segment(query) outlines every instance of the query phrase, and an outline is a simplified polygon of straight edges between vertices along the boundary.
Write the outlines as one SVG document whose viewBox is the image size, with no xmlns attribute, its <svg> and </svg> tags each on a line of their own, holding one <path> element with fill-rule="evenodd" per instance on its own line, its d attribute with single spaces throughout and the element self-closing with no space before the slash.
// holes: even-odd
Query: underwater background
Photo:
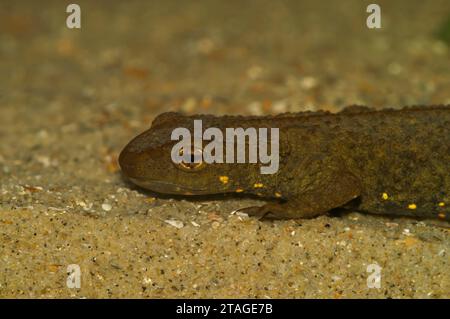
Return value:
<svg viewBox="0 0 450 319">
<path fill-rule="evenodd" d="M 240 208 L 263 203 L 255 199 L 226 197 L 193 199 L 162 196 L 139 189 L 124 180 L 117 164 L 117 155 L 130 139 L 150 126 L 152 119 L 162 112 L 260 115 L 319 110 L 338 111 L 350 103 L 380 108 L 410 105 L 450 104 L 450 2 L 446 0 L 418 1 L 377 1 L 381 9 L 381 29 L 369 29 L 366 24 L 368 1 L 301 1 L 225 1 L 75 1 L 81 7 L 81 29 L 66 27 L 68 1 L 1 1 L 0 6 L 0 297 L 175 298 L 180 297 L 241 298 L 450 298 L 450 235 L 447 223 L 364 215 L 355 213 L 322 216 L 312 220 L 262 221 L 232 212 Z M 79 268 L 81 281 L 79 288 L 67 285 L 68 266 Z M 370 287 L 370 264 L 381 267 L 380 288 Z"/>
</svg>

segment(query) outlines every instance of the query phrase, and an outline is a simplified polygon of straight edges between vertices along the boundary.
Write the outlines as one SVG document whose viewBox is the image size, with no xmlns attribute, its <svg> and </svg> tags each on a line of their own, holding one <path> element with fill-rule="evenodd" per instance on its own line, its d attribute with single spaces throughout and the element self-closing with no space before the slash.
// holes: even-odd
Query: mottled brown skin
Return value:
<svg viewBox="0 0 450 319">
<path fill-rule="evenodd" d="M 339 207 L 346 207 L 367 213 L 441 219 L 450 220 L 450 105 L 414 107 L 397 110 L 387 110 L 377 111 L 358 106 L 352 106 L 337 114 L 325 112 L 310 112 L 259 117 L 198 115 L 186 116 L 176 113 L 163 113 L 155 119 L 150 129 L 133 139 L 120 154 L 119 162 L 124 174 L 136 184 L 157 192 L 172 194 L 193 195 L 237 192 L 255 195 L 274 200 L 261 207 L 249 207 L 243 211 L 253 215 L 279 219 L 288 218 L 311 218 Z M 226 127 L 278 127 L 280 134 L 280 165 L 277 173 L 270 175 L 261 175 L 259 164 L 202 164 L 198 169 L 186 170 L 173 163 L 170 156 L 172 146 L 177 142 L 169 140 L 172 130 L 177 127 L 185 127 L 193 131 L 193 119 L 203 119 L 203 130 L 210 126 L 221 128 L 224 132 Z"/>
</svg>

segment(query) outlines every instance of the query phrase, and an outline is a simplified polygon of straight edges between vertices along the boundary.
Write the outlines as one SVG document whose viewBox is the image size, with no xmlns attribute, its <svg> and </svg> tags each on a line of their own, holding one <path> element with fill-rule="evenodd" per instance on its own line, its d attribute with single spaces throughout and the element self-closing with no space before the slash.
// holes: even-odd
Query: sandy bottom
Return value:
<svg viewBox="0 0 450 319">
<path fill-rule="evenodd" d="M 450 11 L 449 1 L 379 1 L 382 8 L 382 30 L 368 30 L 365 25 L 367 15 L 364 1 L 250 1 L 244 6 L 216 1 L 180 5 L 177 1 L 146 4 L 142 2 L 113 2 L 108 8 L 89 2 L 78 1 L 82 9 L 82 30 L 70 30 L 65 27 L 65 7 L 60 1 L 46 2 L 44 11 L 36 1 L 0 4 L 0 297 L 118 297 L 157 298 L 170 297 L 349 298 L 362 297 L 385 298 L 450 298 L 450 234 L 448 224 L 408 219 L 394 219 L 350 213 L 337 216 L 323 216 L 312 220 L 264 222 L 231 213 L 238 208 L 264 203 L 252 199 L 230 198 L 198 199 L 172 198 L 143 191 L 123 180 L 117 165 L 117 154 L 131 138 L 148 127 L 157 114 L 170 110 L 189 113 L 238 114 L 270 114 L 322 109 L 337 111 L 349 104 L 364 104 L 378 108 L 416 104 L 449 104 L 450 71 L 449 46 L 434 37 L 435 30 Z M 81 287 L 67 286 L 68 268 L 80 269 Z M 380 270 L 381 280 L 379 288 L 374 288 L 369 265 Z"/>
</svg>

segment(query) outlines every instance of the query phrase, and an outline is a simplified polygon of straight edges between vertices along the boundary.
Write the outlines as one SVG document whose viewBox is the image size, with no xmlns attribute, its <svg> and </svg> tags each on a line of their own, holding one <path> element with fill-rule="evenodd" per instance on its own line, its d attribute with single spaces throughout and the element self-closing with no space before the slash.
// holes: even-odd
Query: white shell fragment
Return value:
<svg viewBox="0 0 450 319">
<path fill-rule="evenodd" d="M 166 223 L 170 225 L 179 229 L 184 227 L 184 226 L 183 222 L 175 220 L 165 220 Z"/>
<path fill-rule="evenodd" d="M 112 207 L 111 205 L 107 203 L 103 203 L 101 206 L 104 211 L 109 211 L 113 208 Z"/>
</svg>

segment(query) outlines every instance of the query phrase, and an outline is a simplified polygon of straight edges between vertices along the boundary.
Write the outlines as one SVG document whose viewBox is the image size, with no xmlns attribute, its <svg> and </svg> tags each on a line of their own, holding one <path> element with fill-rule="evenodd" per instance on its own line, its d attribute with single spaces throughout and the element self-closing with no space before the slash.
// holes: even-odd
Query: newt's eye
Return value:
<svg viewBox="0 0 450 319">
<path fill-rule="evenodd" d="M 202 150 L 197 148 L 192 148 L 192 150 L 188 153 L 190 154 L 184 154 L 183 149 L 180 150 L 179 155 L 184 156 L 188 155 L 190 159 L 188 163 L 184 161 L 174 165 L 185 171 L 196 171 L 204 167 L 204 165 L 202 157 Z M 196 163 L 194 162 L 196 158 L 200 158 L 200 162 Z"/>
</svg>

